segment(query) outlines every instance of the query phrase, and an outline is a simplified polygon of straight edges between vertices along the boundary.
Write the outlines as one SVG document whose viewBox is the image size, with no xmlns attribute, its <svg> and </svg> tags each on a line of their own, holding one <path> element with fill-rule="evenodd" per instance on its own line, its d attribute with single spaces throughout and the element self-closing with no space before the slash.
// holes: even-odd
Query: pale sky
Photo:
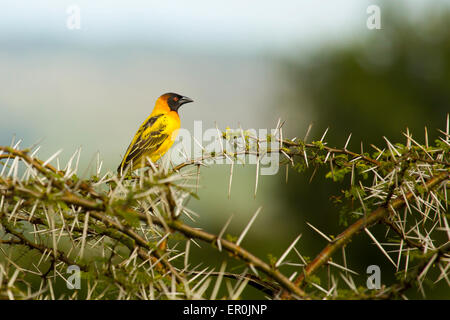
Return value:
<svg viewBox="0 0 450 320">
<path fill-rule="evenodd" d="M 2 2 L 0 13 L 0 37 L 15 37 L 19 36 L 38 37 L 57 37 L 84 42 L 106 43 L 127 40 L 145 40 L 149 42 L 164 42 L 168 45 L 195 48 L 202 44 L 211 49 L 223 49 L 233 47 L 243 50 L 258 50 L 262 48 L 276 51 L 289 49 L 292 43 L 305 43 L 312 45 L 322 41 L 337 40 L 360 33 L 364 30 L 367 17 L 367 5 L 379 3 L 381 1 L 351 0 L 339 0 L 319 1 L 297 0 L 275 1 L 268 0 L 252 1 L 231 0 L 225 1 L 191 0 L 162 1 L 134 0 L 122 1 L 108 0 L 8 0 Z M 81 10 L 81 30 L 74 32 L 66 29 L 67 9 L 71 5 L 78 5 Z M 395 5 L 403 5 L 409 10 L 419 13 L 424 5 L 429 4 L 429 0 L 398 0 Z M 433 1 L 434 5 L 450 2 L 447 0 Z"/>
</svg>

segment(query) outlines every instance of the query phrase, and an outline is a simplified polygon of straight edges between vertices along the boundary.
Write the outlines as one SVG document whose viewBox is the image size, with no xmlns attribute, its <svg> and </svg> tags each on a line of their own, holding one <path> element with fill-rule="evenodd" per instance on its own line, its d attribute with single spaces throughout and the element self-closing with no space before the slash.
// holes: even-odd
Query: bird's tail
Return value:
<svg viewBox="0 0 450 320">
<path fill-rule="evenodd" d="M 118 176 L 121 176 L 123 172 L 124 162 L 123 160 L 119 165 L 117 169 Z"/>
</svg>

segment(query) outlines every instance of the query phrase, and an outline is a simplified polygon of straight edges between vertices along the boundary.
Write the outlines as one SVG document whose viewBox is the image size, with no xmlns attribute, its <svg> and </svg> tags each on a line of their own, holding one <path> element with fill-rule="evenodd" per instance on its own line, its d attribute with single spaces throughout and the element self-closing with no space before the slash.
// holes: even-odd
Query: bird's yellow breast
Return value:
<svg viewBox="0 0 450 320">
<path fill-rule="evenodd" d="M 171 111 L 162 116 L 157 122 L 154 127 L 162 127 L 164 128 L 161 134 L 166 134 L 168 135 L 167 139 L 163 142 L 159 148 L 153 152 L 145 155 L 150 158 L 154 163 L 165 154 L 171 147 L 175 141 L 179 131 L 180 127 L 180 119 L 177 112 Z M 148 133 L 144 131 L 143 136 L 150 133 L 151 129 L 152 128 L 148 128 Z M 152 115 L 155 116 L 152 112 Z"/>
</svg>

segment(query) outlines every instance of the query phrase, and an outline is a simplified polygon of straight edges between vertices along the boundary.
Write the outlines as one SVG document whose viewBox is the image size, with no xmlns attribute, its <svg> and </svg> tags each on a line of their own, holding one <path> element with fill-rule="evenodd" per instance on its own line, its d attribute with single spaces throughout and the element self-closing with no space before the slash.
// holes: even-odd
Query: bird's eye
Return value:
<svg viewBox="0 0 450 320">
<path fill-rule="evenodd" d="M 173 99 L 176 103 L 179 99 L 178 97 L 174 97 Z"/>
</svg>

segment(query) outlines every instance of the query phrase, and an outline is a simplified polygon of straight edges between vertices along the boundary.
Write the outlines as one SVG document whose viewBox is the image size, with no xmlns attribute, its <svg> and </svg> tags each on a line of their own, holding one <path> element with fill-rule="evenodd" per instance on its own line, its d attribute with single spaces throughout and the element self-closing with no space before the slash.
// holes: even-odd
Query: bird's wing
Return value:
<svg viewBox="0 0 450 320">
<path fill-rule="evenodd" d="M 125 168 L 130 162 L 137 163 L 144 154 L 150 154 L 156 151 L 162 145 L 169 135 L 165 131 L 167 122 L 163 121 L 164 115 L 160 114 L 150 118 L 143 124 L 141 126 L 136 134 L 127 150 L 126 154 L 121 164 L 118 169 Z"/>
</svg>

